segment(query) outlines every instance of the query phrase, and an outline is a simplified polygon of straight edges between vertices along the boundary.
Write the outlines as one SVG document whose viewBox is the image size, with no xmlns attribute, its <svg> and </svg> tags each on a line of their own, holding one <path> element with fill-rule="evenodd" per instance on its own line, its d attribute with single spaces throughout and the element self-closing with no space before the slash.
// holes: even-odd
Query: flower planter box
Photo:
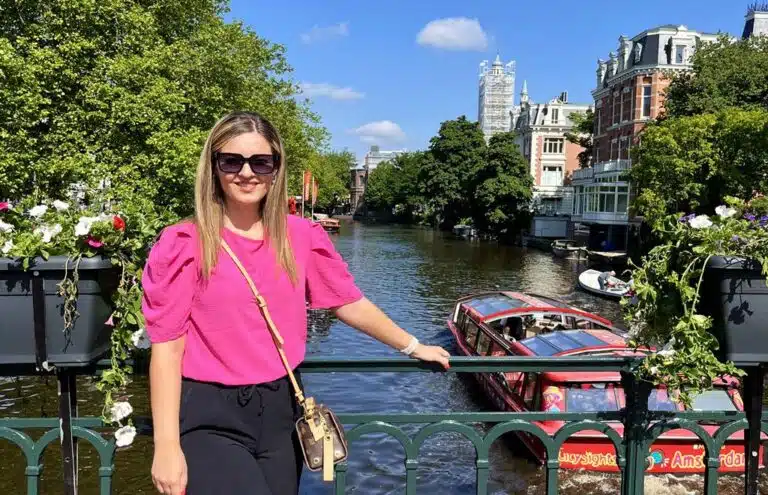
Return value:
<svg viewBox="0 0 768 495">
<path fill-rule="evenodd" d="M 761 363 L 768 363 L 768 289 L 759 264 L 741 258 L 717 256 L 711 258 L 705 271 L 701 289 L 701 300 L 698 307 L 700 313 L 713 318 L 712 332 L 720 343 L 718 358 L 722 360 L 730 360 L 739 365 L 755 365 Z"/>
<path fill-rule="evenodd" d="M 76 303 L 77 317 L 71 330 L 65 333 L 63 315 L 64 299 L 58 295 L 58 285 L 65 277 L 65 266 L 71 275 L 75 265 L 64 256 L 52 256 L 48 260 L 38 259 L 25 271 L 18 261 L 0 257 L 0 340 L 0 364 L 41 364 L 46 360 L 48 364 L 63 367 L 85 366 L 104 356 L 109 349 L 112 327 L 104 324 L 112 313 L 111 296 L 117 288 L 119 275 L 109 260 L 102 257 L 84 258 L 79 263 L 78 299 Z"/>
</svg>

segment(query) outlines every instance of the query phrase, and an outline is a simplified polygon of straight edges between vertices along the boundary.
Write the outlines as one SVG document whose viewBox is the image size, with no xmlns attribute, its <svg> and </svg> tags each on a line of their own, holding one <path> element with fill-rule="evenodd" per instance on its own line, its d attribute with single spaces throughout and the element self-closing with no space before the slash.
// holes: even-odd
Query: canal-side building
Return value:
<svg viewBox="0 0 768 495">
<path fill-rule="evenodd" d="M 547 215 L 570 215 L 573 208 L 573 189 L 570 184 L 572 175 L 579 167 L 578 155 L 583 151 L 583 147 L 569 141 L 564 137 L 574 126 L 571 117 L 574 113 L 585 113 L 592 108 L 591 104 L 570 103 L 567 91 L 546 103 L 534 103 L 529 98 L 527 82 L 524 82 L 520 96 L 520 105 L 509 114 L 511 126 L 516 132 L 516 141 L 522 153 L 530 166 L 530 171 L 534 181 L 533 208 L 536 213 Z"/>
<path fill-rule="evenodd" d="M 664 25 L 644 31 L 632 38 L 621 36 L 617 50 L 610 53 L 607 60 L 598 60 L 596 74 L 596 87 L 593 92 L 595 119 L 592 167 L 574 171 L 572 179 L 574 195 L 572 220 L 588 231 L 588 248 L 626 250 L 629 238 L 639 225 L 641 219 L 629 218 L 629 207 L 632 190 L 624 175 L 631 166 L 630 152 L 646 123 L 656 118 L 663 109 L 666 89 L 670 82 L 664 71 L 685 71 L 691 68 L 691 56 L 702 43 L 716 40 L 718 36 L 691 30 L 682 25 Z"/>
<path fill-rule="evenodd" d="M 372 145 L 369 150 L 364 156 L 362 162 L 354 165 L 350 167 L 351 180 L 350 183 L 350 207 L 352 215 L 362 213 L 364 205 L 364 197 L 368 176 L 381 163 L 393 159 L 407 151 L 406 149 L 396 150 L 381 150 L 378 145 Z"/>
<path fill-rule="evenodd" d="M 504 65 L 498 54 L 490 68 L 487 60 L 482 62 L 480 66 L 478 93 L 478 121 L 487 142 L 493 134 L 510 131 L 510 121 L 509 116 L 514 107 L 515 65 L 513 60 Z"/>
</svg>

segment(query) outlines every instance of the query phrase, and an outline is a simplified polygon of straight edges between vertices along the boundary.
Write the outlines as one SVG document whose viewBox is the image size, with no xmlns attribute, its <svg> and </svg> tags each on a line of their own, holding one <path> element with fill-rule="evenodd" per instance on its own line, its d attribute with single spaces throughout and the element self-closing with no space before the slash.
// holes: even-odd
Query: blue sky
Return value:
<svg viewBox="0 0 768 495">
<path fill-rule="evenodd" d="M 492 60 L 498 51 L 503 61 L 516 60 L 518 94 L 523 80 L 527 80 L 531 99 L 544 102 L 567 90 L 572 102 L 591 102 L 597 58 L 604 58 L 617 47 L 619 35 L 633 36 L 644 30 L 662 24 L 685 24 L 688 28 L 708 32 L 722 31 L 741 36 L 748 0 L 645 0 L 641 2 L 619 2 L 604 0 L 499 1 L 495 0 L 275 0 L 264 2 L 233 0 L 227 19 L 241 19 L 263 38 L 285 46 L 287 59 L 294 70 L 292 78 L 312 94 L 313 107 L 332 135 L 331 147 L 351 150 L 360 159 L 372 142 L 384 149 L 424 149 L 442 121 L 464 115 L 473 120 L 477 120 L 478 65 L 485 59 Z"/>
</svg>

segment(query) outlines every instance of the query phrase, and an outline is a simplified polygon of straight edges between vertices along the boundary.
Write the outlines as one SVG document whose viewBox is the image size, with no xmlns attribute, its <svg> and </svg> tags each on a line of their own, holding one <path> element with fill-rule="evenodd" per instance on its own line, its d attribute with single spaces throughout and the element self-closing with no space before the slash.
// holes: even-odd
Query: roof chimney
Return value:
<svg viewBox="0 0 768 495">
<path fill-rule="evenodd" d="M 768 2 L 754 2 L 748 9 L 742 38 L 747 39 L 756 36 L 768 36 Z"/>
</svg>

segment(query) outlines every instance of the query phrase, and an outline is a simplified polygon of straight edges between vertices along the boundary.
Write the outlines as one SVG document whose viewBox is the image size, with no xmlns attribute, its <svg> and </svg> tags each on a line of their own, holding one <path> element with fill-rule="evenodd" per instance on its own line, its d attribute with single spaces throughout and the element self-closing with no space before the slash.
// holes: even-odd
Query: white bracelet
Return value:
<svg viewBox="0 0 768 495">
<path fill-rule="evenodd" d="M 410 356 L 416 349 L 419 344 L 419 343 L 418 339 L 414 336 L 412 336 L 410 343 L 405 348 L 400 351 L 401 352 L 406 355 Z"/>
</svg>

